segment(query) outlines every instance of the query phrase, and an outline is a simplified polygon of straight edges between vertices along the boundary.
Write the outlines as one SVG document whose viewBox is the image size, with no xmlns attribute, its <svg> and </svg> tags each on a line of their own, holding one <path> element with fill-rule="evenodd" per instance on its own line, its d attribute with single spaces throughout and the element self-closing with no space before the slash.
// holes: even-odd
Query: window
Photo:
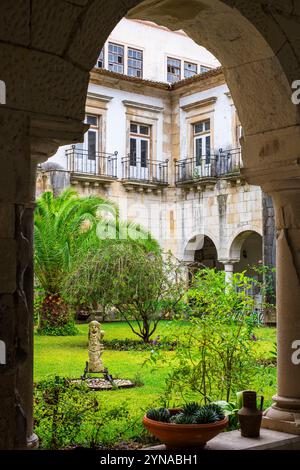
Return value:
<svg viewBox="0 0 300 470">
<path fill-rule="evenodd" d="M 142 168 L 148 168 L 148 163 L 150 151 L 150 126 L 142 124 L 130 123 L 130 166 L 139 166 Z"/>
<path fill-rule="evenodd" d="M 194 157 L 196 161 L 196 166 L 201 166 L 203 162 L 207 164 L 210 163 L 210 149 L 211 145 L 210 126 L 210 120 L 206 120 L 201 122 L 200 122 L 193 125 L 194 143 Z"/>
<path fill-rule="evenodd" d="M 103 47 L 99 55 L 96 66 L 99 68 L 104 68 L 104 47 Z"/>
<path fill-rule="evenodd" d="M 108 69 L 111 71 L 123 74 L 124 72 L 124 46 L 112 43 L 108 43 Z"/>
<path fill-rule="evenodd" d="M 142 78 L 143 72 L 142 73 L 143 67 L 143 52 L 139 50 L 128 48 L 128 75 L 131 76 L 135 77 Z"/>
<path fill-rule="evenodd" d="M 207 72 L 212 69 L 211 67 L 203 66 L 201 64 L 200 69 L 200 73 L 203 73 Z"/>
<path fill-rule="evenodd" d="M 181 78 L 181 61 L 177 59 L 169 58 L 167 58 L 167 80 L 169 83 L 173 83 L 179 81 Z"/>
<path fill-rule="evenodd" d="M 197 74 L 197 70 L 198 68 L 197 64 L 192 63 L 188 62 L 184 62 L 184 78 L 188 78 L 193 76 Z"/>
</svg>

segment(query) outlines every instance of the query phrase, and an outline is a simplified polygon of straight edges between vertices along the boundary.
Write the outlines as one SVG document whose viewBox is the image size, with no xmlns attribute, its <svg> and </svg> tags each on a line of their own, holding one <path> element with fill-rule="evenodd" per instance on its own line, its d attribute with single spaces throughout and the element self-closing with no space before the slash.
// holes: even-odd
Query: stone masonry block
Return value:
<svg viewBox="0 0 300 470">
<path fill-rule="evenodd" d="M 15 230 L 15 208 L 13 204 L 1 204 L 0 202 L 0 239 L 3 238 L 14 238 Z"/>
<path fill-rule="evenodd" d="M 13 240 L 2 239 L 0 242 L 0 258 L 1 262 L 0 267 L 0 294 L 4 293 L 8 294 L 13 293 L 16 289 L 16 268 L 17 264 L 16 259 L 16 242 Z"/>
</svg>

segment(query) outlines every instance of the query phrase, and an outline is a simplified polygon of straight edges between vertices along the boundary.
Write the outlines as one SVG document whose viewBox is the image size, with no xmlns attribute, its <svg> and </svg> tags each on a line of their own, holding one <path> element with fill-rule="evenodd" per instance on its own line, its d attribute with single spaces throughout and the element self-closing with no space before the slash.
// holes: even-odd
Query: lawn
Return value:
<svg viewBox="0 0 300 470">
<path fill-rule="evenodd" d="M 94 392 L 101 402 L 106 403 L 111 407 L 125 403 L 130 413 L 134 414 L 139 419 L 143 414 L 143 410 L 158 404 L 158 399 L 164 388 L 164 380 L 168 372 L 167 367 L 154 368 L 149 366 L 145 366 L 144 362 L 149 358 L 150 351 L 139 351 L 131 350 L 127 351 L 105 350 L 103 356 L 103 362 L 114 377 L 126 378 L 135 380 L 139 379 L 145 385 L 135 388 L 104 392 Z M 35 362 L 34 377 L 36 382 L 55 376 L 70 378 L 78 378 L 83 372 L 85 364 L 88 358 L 87 348 L 88 324 L 78 325 L 79 335 L 71 337 L 57 337 L 35 336 Z M 270 357 L 270 352 L 274 348 L 275 328 L 261 328 L 255 331 L 258 356 L 262 358 Z M 102 325 L 105 332 L 105 339 L 109 341 L 115 339 L 138 339 L 131 331 L 126 323 L 117 322 L 113 323 L 106 323 Z M 274 379 L 275 373 L 275 368 L 270 368 L 271 383 L 263 388 L 267 406 L 271 402 L 271 398 L 275 391 Z M 157 331 L 157 335 L 162 335 L 172 329 L 172 322 L 161 322 Z M 122 438 L 129 439 L 135 436 L 136 429 L 131 435 L 127 430 Z M 166 350 L 165 354 L 176 354 Z M 188 325 L 182 321 L 183 326 Z"/>
</svg>

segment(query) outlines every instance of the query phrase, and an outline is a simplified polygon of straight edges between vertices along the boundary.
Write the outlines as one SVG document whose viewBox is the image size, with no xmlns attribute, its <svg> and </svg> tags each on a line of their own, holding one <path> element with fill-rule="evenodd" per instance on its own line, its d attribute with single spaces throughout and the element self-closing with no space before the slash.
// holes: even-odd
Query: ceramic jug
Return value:
<svg viewBox="0 0 300 470">
<path fill-rule="evenodd" d="M 242 437 L 259 437 L 262 418 L 262 412 L 264 396 L 261 396 L 259 410 L 257 407 L 257 393 L 254 391 L 247 390 L 242 392 L 243 402 L 243 406 L 238 412 L 238 417 L 240 425 L 241 433 Z"/>
</svg>

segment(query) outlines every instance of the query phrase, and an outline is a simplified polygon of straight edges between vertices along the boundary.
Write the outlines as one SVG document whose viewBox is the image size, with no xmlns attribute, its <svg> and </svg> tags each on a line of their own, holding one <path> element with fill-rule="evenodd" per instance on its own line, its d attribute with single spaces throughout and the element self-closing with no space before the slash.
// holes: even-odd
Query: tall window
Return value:
<svg viewBox="0 0 300 470">
<path fill-rule="evenodd" d="M 89 160 L 96 160 L 96 155 L 98 144 L 98 117 L 94 115 L 86 115 L 85 123 L 90 124 L 90 129 L 86 132 L 84 142 L 88 157 Z"/>
<path fill-rule="evenodd" d="M 203 66 L 201 64 L 200 69 L 200 73 L 204 73 L 209 71 L 210 69 L 211 71 L 211 67 Z"/>
<path fill-rule="evenodd" d="M 130 166 L 139 166 L 143 168 L 147 168 L 150 154 L 150 126 L 142 124 L 130 123 Z"/>
<path fill-rule="evenodd" d="M 177 59 L 171 58 L 167 58 L 167 80 L 169 83 L 173 83 L 179 81 L 181 78 L 181 61 Z"/>
<path fill-rule="evenodd" d="M 142 78 L 143 74 L 143 51 L 131 48 L 128 48 L 128 75 L 131 76 L 135 77 Z"/>
<path fill-rule="evenodd" d="M 200 166 L 203 162 L 210 163 L 210 151 L 211 145 L 210 124 L 210 120 L 207 120 L 194 124 L 193 128 L 194 132 L 194 157 L 196 161 L 196 166 Z"/>
<path fill-rule="evenodd" d="M 188 62 L 184 62 L 184 78 L 188 78 L 197 74 L 197 64 L 192 63 Z"/>
<path fill-rule="evenodd" d="M 111 71 L 123 74 L 124 72 L 124 46 L 118 44 L 112 43 L 108 43 L 108 69 Z"/>
<path fill-rule="evenodd" d="M 104 47 L 103 47 L 99 55 L 96 66 L 99 68 L 104 68 Z"/>
</svg>

